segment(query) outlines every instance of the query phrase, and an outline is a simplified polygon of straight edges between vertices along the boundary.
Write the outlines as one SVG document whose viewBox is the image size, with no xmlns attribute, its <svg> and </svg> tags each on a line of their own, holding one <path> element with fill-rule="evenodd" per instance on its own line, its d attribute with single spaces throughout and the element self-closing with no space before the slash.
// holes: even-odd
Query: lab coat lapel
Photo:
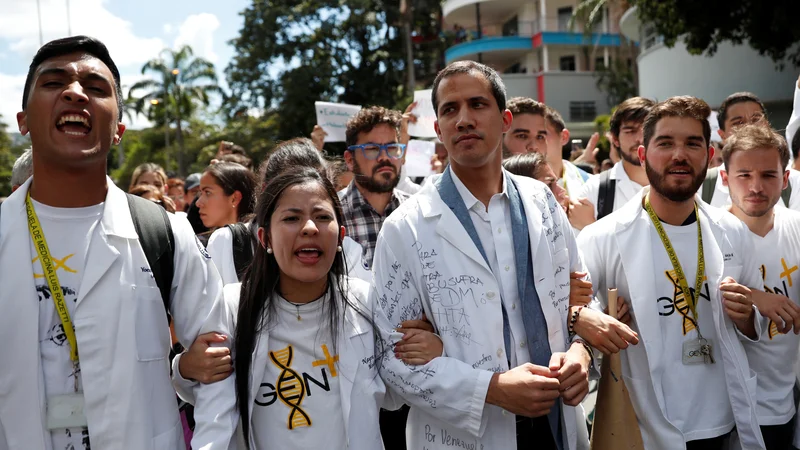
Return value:
<svg viewBox="0 0 800 450">
<path fill-rule="evenodd" d="M 340 347 L 339 353 L 339 360 L 337 365 L 341 407 L 345 429 L 348 435 L 348 441 L 353 438 L 350 433 L 351 419 L 350 415 L 353 403 L 357 405 L 364 396 L 359 388 L 354 388 L 356 377 L 360 366 L 358 356 L 363 353 L 356 350 L 362 345 L 358 340 L 366 337 L 362 335 L 368 330 L 363 329 L 361 322 L 357 316 L 359 314 L 352 308 L 348 307 L 339 334 L 337 341 Z"/>
<path fill-rule="evenodd" d="M 250 439 L 250 443 L 254 442 L 253 423 L 253 410 L 264 375 L 269 358 L 269 334 L 266 330 L 262 330 L 256 338 L 256 347 L 252 354 L 251 365 L 251 376 L 249 382 L 249 400 L 248 405 L 250 425 L 249 429 Z"/>
<path fill-rule="evenodd" d="M 31 270 L 33 257 L 31 256 L 30 239 L 25 213 L 24 201 L 31 183 L 30 179 L 2 204 L 3 211 L 0 220 L 0 272 L 4 281 L 0 294 L 0 304 L 6 313 L 0 314 L 0 335 L 5 350 L 0 351 L 0 357 L 5 367 L 14 369 L 0 370 L 0 415 L 9 448 L 45 449 L 44 434 L 44 401 L 41 380 L 38 334 L 39 330 L 39 307 L 33 274 Z"/>
</svg>

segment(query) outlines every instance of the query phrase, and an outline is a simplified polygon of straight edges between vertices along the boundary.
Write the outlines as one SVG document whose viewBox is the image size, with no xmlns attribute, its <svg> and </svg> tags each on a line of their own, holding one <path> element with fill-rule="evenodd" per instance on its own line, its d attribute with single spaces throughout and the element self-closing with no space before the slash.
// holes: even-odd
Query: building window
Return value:
<svg viewBox="0 0 800 450">
<path fill-rule="evenodd" d="M 519 28 L 518 17 L 516 15 L 502 25 L 502 36 L 519 36 Z"/>
<path fill-rule="evenodd" d="M 575 55 L 565 56 L 560 57 L 560 71 L 576 71 L 576 64 Z"/>
<path fill-rule="evenodd" d="M 595 62 L 595 70 L 601 70 L 605 68 L 605 61 L 604 57 L 596 57 Z"/>
<path fill-rule="evenodd" d="M 569 103 L 570 113 L 570 121 L 577 122 L 584 122 L 593 121 L 596 117 L 596 106 L 594 101 L 574 101 Z"/>
<path fill-rule="evenodd" d="M 562 7 L 557 10 L 558 31 L 565 32 L 570 31 L 569 27 L 569 23 L 573 13 L 573 7 Z"/>
</svg>

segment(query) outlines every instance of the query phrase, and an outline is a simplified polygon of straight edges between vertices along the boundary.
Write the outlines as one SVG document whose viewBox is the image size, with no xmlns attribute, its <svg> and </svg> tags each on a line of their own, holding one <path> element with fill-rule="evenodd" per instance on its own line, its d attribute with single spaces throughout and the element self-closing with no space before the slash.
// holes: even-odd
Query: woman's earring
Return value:
<svg viewBox="0 0 800 450">
<path fill-rule="evenodd" d="M 273 250 L 272 249 L 268 247 L 266 250 L 268 254 L 272 254 L 273 252 Z"/>
<path fill-rule="evenodd" d="M 340 245 L 338 246 L 337 247 L 337 252 L 341 253 L 343 250 L 342 246 Z"/>
</svg>

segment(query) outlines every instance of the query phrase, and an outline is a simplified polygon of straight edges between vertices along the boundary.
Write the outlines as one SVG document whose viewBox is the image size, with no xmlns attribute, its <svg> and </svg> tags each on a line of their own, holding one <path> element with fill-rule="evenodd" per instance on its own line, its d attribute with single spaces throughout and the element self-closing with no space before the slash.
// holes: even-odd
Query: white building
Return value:
<svg viewBox="0 0 800 450">
<path fill-rule="evenodd" d="M 578 0 L 447 0 L 443 5 L 444 29 L 453 39 L 445 54 L 446 63 L 461 60 L 473 60 L 485 63 L 500 72 L 507 88 L 509 97 L 522 96 L 533 98 L 552 106 L 561 113 L 574 137 L 587 138 L 594 130 L 593 120 L 597 115 L 609 113 L 610 109 L 606 95 L 596 88 L 595 68 L 610 64 L 612 59 L 630 53 L 621 50 L 622 41 L 618 28 L 618 14 L 605 12 L 602 23 L 589 35 L 578 26 L 573 31 L 568 24 Z"/>
<path fill-rule="evenodd" d="M 689 54 L 684 43 L 679 42 L 672 48 L 667 48 L 660 37 L 655 33 L 653 25 L 640 23 L 636 8 L 627 9 L 620 21 L 620 31 L 628 38 L 639 43 L 640 53 L 637 58 L 639 77 L 639 95 L 660 101 L 675 95 L 692 95 L 703 99 L 713 108 L 717 108 L 728 95 L 741 91 L 749 91 L 757 95 L 766 105 L 770 121 L 776 129 L 784 129 L 791 113 L 792 102 L 798 71 L 788 62 L 785 69 L 779 70 L 776 64 L 769 57 L 760 55 L 747 44 L 735 46 L 729 42 L 721 43 L 713 57 Z"/>
</svg>

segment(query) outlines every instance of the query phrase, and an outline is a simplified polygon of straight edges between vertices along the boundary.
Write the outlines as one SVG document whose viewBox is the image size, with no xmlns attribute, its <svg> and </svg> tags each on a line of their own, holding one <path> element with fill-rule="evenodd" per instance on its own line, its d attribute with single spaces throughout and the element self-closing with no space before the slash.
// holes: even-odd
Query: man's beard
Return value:
<svg viewBox="0 0 800 450">
<path fill-rule="evenodd" d="M 640 166 L 641 164 L 637 152 L 626 152 L 622 151 L 621 147 L 615 147 L 615 149 L 622 160 L 629 163 L 633 165 Z M 638 149 L 638 145 L 634 148 Z M 631 156 L 632 153 L 635 156 Z"/>
<path fill-rule="evenodd" d="M 353 157 L 353 171 L 355 179 L 358 185 L 370 192 L 375 193 L 387 193 L 393 191 L 400 181 L 398 171 L 392 163 L 388 162 L 380 163 L 374 167 L 371 176 L 365 175 L 356 159 Z M 393 171 L 392 175 L 388 180 L 383 173 L 378 174 L 377 171 L 385 167 L 391 167 Z"/>
<path fill-rule="evenodd" d="M 693 174 L 695 173 L 694 169 L 687 163 L 674 164 L 665 169 L 663 173 L 658 172 L 645 162 L 646 173 L 652 190 L 671 201 L 676 202 L 682 202 L 694 197 L 702 185 L 705 179 L 707 171 L 706 165 L 697 174 L 689 185 L 677 187 L 667 186 L 665 178 L 668 171 L 675 169 L 681 169 L 686 170 Z"/>
</svg>

